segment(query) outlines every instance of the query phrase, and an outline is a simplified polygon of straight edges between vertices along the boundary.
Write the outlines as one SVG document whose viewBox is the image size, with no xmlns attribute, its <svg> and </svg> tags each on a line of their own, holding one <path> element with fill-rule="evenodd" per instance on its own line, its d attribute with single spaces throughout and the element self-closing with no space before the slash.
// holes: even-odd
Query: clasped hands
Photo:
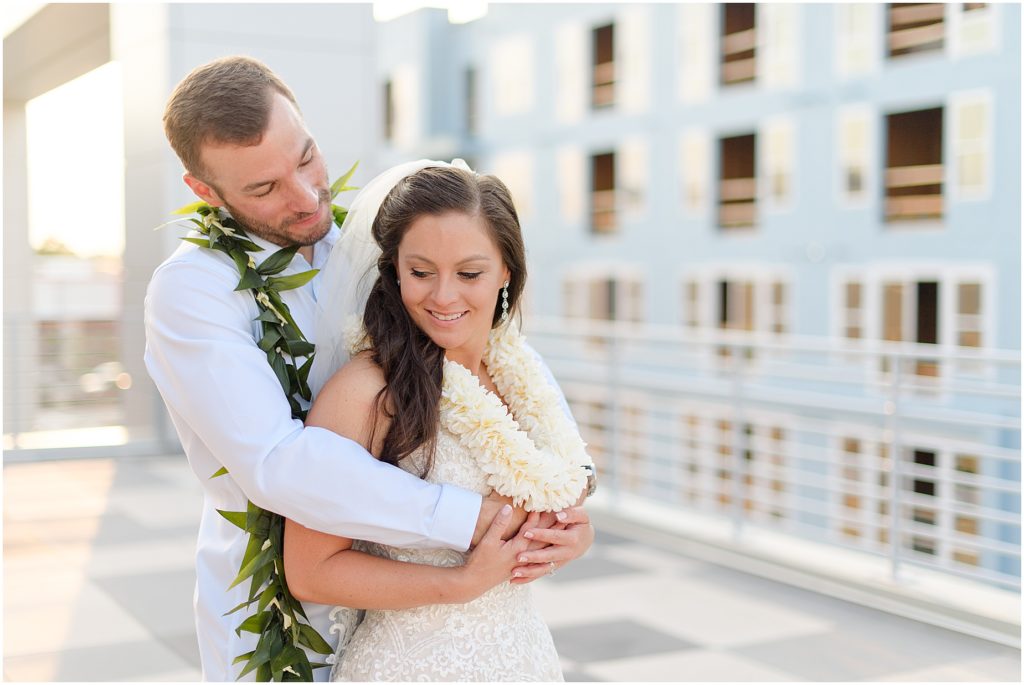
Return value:
<svg viewBox="0 0 1024 685">
<path fill-rule="evenodd" d="M 514 552 L 516 565 L 511 571 L 511 584 L 525 584 L 551 573 L 562 565 L 583 555 L 594 541 L 594 530 L 587 513 L 582 505 L 585 496 L 581 496 L 575 505 L 559 512 L 527 513 L 521 508 L 513 508 L 511 513 L 501 514 L 502 507 L 511 504 L 511 499 L 492 493 L 484 498 L 473 539 L 473 547 L 482 542 L 489 544 L 502 544 L 507 548 L 506 552 Z"/>
</svg>

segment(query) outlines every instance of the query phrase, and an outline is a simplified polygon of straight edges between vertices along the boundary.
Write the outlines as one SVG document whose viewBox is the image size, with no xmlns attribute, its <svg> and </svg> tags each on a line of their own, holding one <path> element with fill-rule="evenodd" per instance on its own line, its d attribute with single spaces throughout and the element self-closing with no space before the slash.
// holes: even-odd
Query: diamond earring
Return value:
<svg viewBox="0 0 1024 685">
<path fill-rule="evenodd" d="M 502 289 L 502 309 L 501 320 L 503 323 L 508 321 L 509 317 L 509 312 L 508 291 L 509 281 L 506 280 Z"/>
</svg>

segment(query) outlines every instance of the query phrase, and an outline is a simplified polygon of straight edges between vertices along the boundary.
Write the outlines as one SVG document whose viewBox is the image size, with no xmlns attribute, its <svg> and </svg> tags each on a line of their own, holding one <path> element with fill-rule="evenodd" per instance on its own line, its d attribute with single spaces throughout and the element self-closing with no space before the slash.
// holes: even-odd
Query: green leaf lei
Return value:
<svg viewBox="0 0 1024 685">
<path fill-rule="evenodd" d="M 327 663 L 311 663 L 301 646 L 326 656 L 333 652 L 329 645 L 309 622 L 301 604 L 289 591 L 285 577 L 283 554 L 284 517 L 263 509 L 249 501 L 245 512 L 218 511 L 225 519 L 246 532 L 248 541 L 238 574 L 228 590 L 250 578 L 249 598 L 224 615 L 229 615 L 257 604 L 256 610 L 237 626 L 236 633 L 251 632 L 259 636 L 256 648 L 235 658 L 233 664 L 246 663 L 237 680 L 254 671 L 257 681 L 313 681 L 313 668 L 325 667 Z M 314 355 L 314 345 L 307 340 L 293 319 L 279 293 L 306 285 L 319 271 L 313 270 L 282 277 L 275 275 L 287 268 L 299 247 L 295 246 L 280 249 L 257 265 L 249 253 L 263 251 L 233 218 L 203 201 L 180 208 L 174 214 L 199 215 L 188 218 L 204 238 L 186 237 L 181 239 L 204 248 L 223 252 L 232 259 L 241 277 L 234 291 L 251 290 L 257 305 L 262 336 L 257 345 L 264 352 L 288 400 L 293 417 L 304 421 L 307 416 L 298 399 L 311 400 L 311 392 L 307 381 Z M 347 185 L 359 162 L 331 185 L 332 200 L 341 192 L 357 189 Z M 347 209 L 331 204 L 334 221 L 340 228 L 347 214 Z M 227 468 L 220 468 L 211 478 L 227 474 Z M 301 356 L 306 360 L 300 367 L 296 361 Z"/>
</svg>

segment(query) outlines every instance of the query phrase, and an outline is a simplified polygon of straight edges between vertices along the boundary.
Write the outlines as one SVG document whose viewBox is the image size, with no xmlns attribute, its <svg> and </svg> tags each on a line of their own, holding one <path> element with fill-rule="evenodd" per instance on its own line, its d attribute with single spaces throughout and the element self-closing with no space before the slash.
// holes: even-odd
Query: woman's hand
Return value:
<svg viewBox="0 0 1024 685">
<path fill-rule="evenodd" d="M 557 513 L 556 518 L 557 522 L 551 527 L 530 527 L 530 519 L 522 526 L 520 536 L 534 543 L 517 557 L 521 564 L 513 570 L 515 577 L 510 581 L 514 584 L 527 583 L 550 574 L 566 563 L 583 555 L 592 545 L 595 533 L 585 509 L 581 506 L 576 506 Z"/>
<path fill-rule="evenodd" d="M 502 539 L 512 520 L 513 511 L 511 505 L 506 505 L 498 513 L 488 529 L 468 557 L 465 565 L 457 569 L 455 596 L 463 602 L 471 601 L 497 585 L 512 578 L 514 568 L 519 564 L 518 557 L 530 547 L 531 541 L 523 535 L 525 531 L 533 530 L 540 518 L 539 514 L 533 513 L 528 516 L 520 532 L 507 542 Z"/>
</svg>

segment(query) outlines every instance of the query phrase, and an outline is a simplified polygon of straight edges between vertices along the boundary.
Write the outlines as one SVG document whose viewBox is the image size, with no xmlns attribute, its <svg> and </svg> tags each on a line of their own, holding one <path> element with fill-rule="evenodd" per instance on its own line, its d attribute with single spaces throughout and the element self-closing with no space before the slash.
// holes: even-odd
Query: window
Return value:
<svg viewBox="0 0 1024 685">
<path fill-rule="evenodd" d="M 385 140 L 390 141 L 394 139 L 395 127 L 395 103 L 393 83 L 389 78 L 383 85 L 383 134 Z"/>
<path fill-rule="evenodd" d="M 718 284 L 720 296 L 719 301 L 718 327 L 722 329 L 750 331 L 754 330 L 754 283 L 749 281 L 740 282 L 723 281 Z"/>
<path fill-rule="evenodd" d="M 860 282 L 850 281 L 843 284 L 843 335 L 849 339 L 860 339 L 864 337 L 863 312 L 862 300 L 863 296 L 863 287 Z"/>
<path fill-rule="evenodd" d="M 611 234 L 617 231 L 616 203 L 615 153 L 603 153 L 591 156 L 591 231 L 595 234 Z"/>
<path fill-rule="evenodd" d="M 964 347 L 983 347 L 983 342 L 982 330 L 983 326 L 981 293 L 983 288 L 980 283 L 970 282 L 960 282 L 957 287 L 957 313 L 955 322 L 956 338 L 956 345 Z"/>
<path fill-rule="evenodd" d="M 886 199 L 885 218 L 889 223 L 907 220 L 936 219 L 943 217 L 943 179 L 944 171 L 942 153 L 943 127 L 943 108 L 887 115 Z"/>
<path fill-rule="evenodd" d="M 680 282 L 681 310 L 680 322 L 687 327 L 754 332 L 765 334 L 786 334 L 791 330 L 790 311 L 791 287 L 787 275 L 782 271 L 749 269 L 737 266 L 687 274 Z"/>
<path fill-rule="evenodd" d="M 748 227 L 754 226 L 756 221 L 756 134 L 745 135 L 720 139 L 719 226 L 724 229 Z"/>
<path fill-rule="evenodd" d="M 755 25 L 756 8 L 754 3 L 726 3 L 721 5 L 722 15 L 720 82 L 725 85 L 754 81 L 756 72 L 756 54 L 757 38 Z"/>
<path fill-rule="evenodd" d="M 614 39 L 614 23 L 592 29 L 592 93 L 591 100 L 592 108 L 597 109 L 608 107 L 614 104 L 615 86 Z"/>
<path fill-rule="evenodd" d="M 929 51 L 941 51 L 944 46 L 944 22 L 945 6 L 941 3 L 893 3 L 888 6 L 889 27 L 888 44 L 888 57 L 897 57 Z"/>
<path fill-rule="evenodd" d="M 475 67 L 469 65 L 464 72 L 464 107 L 465 129 L 468 136 L 473 136 L 477 134 L 478 130 L 478 114 L 477 73 Z"/>
<path fill-rule="evenodd" d="M 616 274 L 570 277 L 563 284 L 563 295 L 565 299 L 565 313 L 566 317 L 589 318 L 599 320 L 640 322 L 644 320 L 643 307 L 643 283 L 632 275 Z"/>
<path fill-rule="evenodd" d="M 883 282 L 882 319 L 882 339 L 889 341 L 905 341 L 932 344 L 938 344 L 939 283 L 934 281 L 920 281 L 916 282 Z M 914 373 L 920 376 L 939 376 L 939 366 L 936 360 L 919 358 L 915 360 Z M 888 358 L 882 358 L 882 370 L 888 370 L 889 364 Z"/>
</svg>

